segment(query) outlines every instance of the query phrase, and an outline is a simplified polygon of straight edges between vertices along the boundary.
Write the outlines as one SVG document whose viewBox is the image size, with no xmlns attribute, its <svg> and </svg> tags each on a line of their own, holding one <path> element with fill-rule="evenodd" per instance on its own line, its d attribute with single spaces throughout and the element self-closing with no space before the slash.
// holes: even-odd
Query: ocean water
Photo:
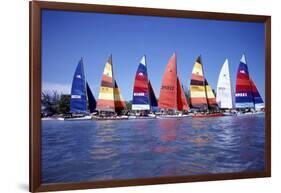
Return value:
<svg viewBox="0 0 281 193">
<path fill-rule="evenodd" d="M 145 178 L 163 176 L 183 176 L 203 174 L 231 173 L 235 172 L 256 171 L 264 171 L 264 148 L 265 138 L 264 131 L 265 127 L 264 120 L 264 115 L 251 116 L 225 117 L 199 119 L 195 119 L 190 117 L 178 119 L 129 120 L 109 121 L 42 121 L 42 183 L 56 183 L 79 182 L 119 179 L 124 179 Z"/>
</svg>

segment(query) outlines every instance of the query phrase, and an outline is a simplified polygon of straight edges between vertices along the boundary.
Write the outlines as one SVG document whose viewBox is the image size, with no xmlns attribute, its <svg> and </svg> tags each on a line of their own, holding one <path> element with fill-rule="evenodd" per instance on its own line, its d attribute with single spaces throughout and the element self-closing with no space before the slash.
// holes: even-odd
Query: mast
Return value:
<svg viewBox="0 0 281 193">
<path fill-rule="evenodd" d="M 144 53 L 145 62 L 146 62 L 147 77 L 148 92 L 148 96 L 149 106 L 149 110 L 152 111 L 153 110 L 152 107 L 152 101 L 151 97 L 154 97 L 151 95 L 154 95 L 154 92 L 150 83 L 150 80 L 148 76 L 148 68 L 146 56 Z M 150 93 L 152 90 L 153 93 L 152 94 Z"/>
<path fill-rule="evenodd" d="M 114 103 L 113 101 L 114 108 L 113 106 L 114 110 L 115 113 L 116 111 L 116 106 L 115 102 L 116 98 L 115 100 L 116 96 L 115 98 L 115 90 L 116 84 L 115 80 L 114 75 L 113 65 L 112 54 L 110 54 L 110 60 L 112 71 L 112 76 L 113 90 L 113 99 Z"/>
<path fill-rule="evenodd" d="M 264 101 L 263 101 L 262 97 L 261 97 L 259 92 L 254 81 L 252 80 L 254 79 L 250 79 L 252 88 L 252 93 L 254 101 L 255 109 L 261 109 L 265 107 L 264 105 Z"/>
<path fill-rule="evenodd" d="M 152 86 L 150 80 L 149 82 L 149 92 L 150 106 L 152 111 L 156 111 L 158 106 L 157 98 L 156 97 Z"/>
<path fill-rule="evenodd" d="M 114 96 L 115 112 L 119 112 L 125 109 L 126 108 L 125 106 L 125 102 L 123 100 L 121 93 L 120 88 L 119 88 L 116 80 L 114 80 L 115 85 L 114 88 Z"/>
<path fill-rule="evenodd" d="M 217 106 L 216 98 L 214 94 L 213 90 L 211 86 L 208 82 L 205 75 L 204 70 L 203 64 L 202 63 L 202 68 L 204 79 L 205 89 L 206 93 L 207 105 L 209 111 L 215 109 L 217 109 L 218 105 Z"/>
<path fill-rule="evenodd" d="M 248 68 L 248 70 L 249 78 L 251 91 L 253 103 L 254 105 L 254 110 L 256 105 L 255 103 L 256 103 L 254 94 L 253 89 L 253 87 L 256 85 L 253 85 L 254 83 L 250 75 L 249 70 Z M 247 63 L 246 56 L 245 58 L 245 63 Z"/>
<path fill-rule="evenodd" d="M 178 96 L 179 98 L 178 94 L 179 96 L 178 87 L 178 83 L 177 68 L 177 61 L 176 52 L 174 52 L 175 56 L 175 65 L 176 67 L 175 68 L 177 81 L 176 86 L 176 103 L 177 109 L 175 110 L 178 110 Z"/>
<path fill-rule="evenodd" d="M 207 81 L 205 77 L 204 69 L 201 57 L 201 54 L 199 57 L 199 60 L 202 66 L 202 72 L 204 80 L 204 87 L 206 99 L 207 105 L 207 110 L 211 110 L 210 109 L 208 98 L 206 85 Z"/>
<path fill-rule="evenodd" d="M 183 111 L 183 110 L 187 111 L 188 109 L 188 105 L 185 95 L 183 88 L 179 79 L 178 77 L 177 80 L 177 98 L 178 96 L 177 101 L 177 108 L 179 111 Z"/>
<path fill-rule="evenodd" d="M 215 96 L 212 88 L 208 82 L 206 78 L 205 80 L 206 84 L 207 95 L 207 99 L 209 110 L 216 109 L 218 108 L 217 101 L 216 103 L 216 98 Z"/>
<path fill-rule="evenodd" d="M 87 93 L 88 103 L 90 113 L 93 113 L 95 111 L 96 107 L 96 101 L 92 92 L 89 86 L 88 82 L 86 82 Z"/>
</svg>

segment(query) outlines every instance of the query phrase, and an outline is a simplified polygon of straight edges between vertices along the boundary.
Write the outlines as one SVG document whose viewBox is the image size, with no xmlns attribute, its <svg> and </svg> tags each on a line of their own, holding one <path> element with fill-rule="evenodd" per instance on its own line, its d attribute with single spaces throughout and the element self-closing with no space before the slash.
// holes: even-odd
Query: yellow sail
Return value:
<svg viewBox="0 0 281 193">
<path fill-rule="evenodd" d="M 213 90 L 210 85 L 209 85 L 207 80 L 205 79 L 206 92 L 207 96 L 207 100 L 209 108 L 217 108 L 218 106 L 216 100 L 216 98 L 214 94 Z"/>
<path fill-rule="evenodd" d="M 207 100 L 205 84 L 205 80 L 203 72 L 203 67 L 201 61 L 201 57 L 199 56 L 196 61 L 193 68 L 192 73 L 192 75 L 190 85 L 190 100 L 191 106 L 192 108 L 207 109 Z"/>
<path fill-rule="evenodd" d="M 126 108 L 125 103 L 122 97 L 120 89 L 117 84 L 116 80 L 113 82 L 115 82 L 114 91 L 114 96 L 115 106 L 115 110 L 116 112 L 124 110 Z"/>
<path fill-rule="evenodd" d="M 113 77 L 112 57 L 113 56 L 110 56 L 105 65 L 105 66 L 102 77 L 97 104 L 97 110 L 102 111 L 110 111 L 114 112 L 115 111 L 114 92 L 115 83 Z"/>
</svg>

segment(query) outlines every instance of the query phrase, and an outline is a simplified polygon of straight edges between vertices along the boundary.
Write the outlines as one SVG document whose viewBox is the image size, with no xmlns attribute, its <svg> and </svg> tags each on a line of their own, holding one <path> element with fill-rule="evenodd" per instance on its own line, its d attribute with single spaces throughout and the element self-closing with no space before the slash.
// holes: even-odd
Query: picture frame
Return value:
<svg viewBox="0 0 281 193">
<path fill-rule="evenodd" d="M 30 48 L 30 54 L 29 58 L 30 62 L 30 90 L 29 105 L 30 124 L 29 137 L 30 141 L 29 148 L 30 171 L 29 178 L 29 188 L 30 192 L 56 191 L 113 187 L 145 185 L 190 182 L 204 181 L 223 180 L 251 178 L 271 177 L 271 17 L 263 15 L 253 15 L 226 13 L 205 12 L 195 11 L 177 10 L 133 7 L 115 6 L 87 4 L 70 3 L 39 1 L 29 1 L 30 19 Z M 41 54 L 41 12 L 43 9 L 79 12 L 89 12 L 132 15 L 139 16 L 157 16 L 162 17 L 185 18 L 199 19 L 218 20 L 231 21 L 252 22 L 263 23 L 265 30 L 265 90 L 265 170 L 261 172 L 246 172 L 198 175 L 186 176 L 179 176 L 157 177 L 141 179 L 112 180 L 89 182 L 67 183 L 42 184 L 41 179 L 41 119 L 40 115 L 41 109 L 41 74 L 42 70 L 41 61 L 42 57 Z"/>
</svg>

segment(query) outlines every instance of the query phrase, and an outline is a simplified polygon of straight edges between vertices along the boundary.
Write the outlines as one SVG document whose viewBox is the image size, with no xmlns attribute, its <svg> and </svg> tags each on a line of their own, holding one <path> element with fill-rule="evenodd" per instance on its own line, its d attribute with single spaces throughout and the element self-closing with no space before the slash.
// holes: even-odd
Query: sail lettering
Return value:
<svg viewBox="0 0 281 193">
<path fill-rule="evenodd" d="M 247 95 L 247 93 L 236 93 L 235 96 L 240 97 L 246 97 Z"/>
<path fill-rule="evenodd" d="M 145 96 L 145 93 L 135 93 L 132 95 L 137 96 Z"/>
<path fill-rule="evenodd" d="M 174 86 L 164 85 L 160 88 L 165 90 L 169 90 L 173 91 L 174 90 Z"/>
</svg>

